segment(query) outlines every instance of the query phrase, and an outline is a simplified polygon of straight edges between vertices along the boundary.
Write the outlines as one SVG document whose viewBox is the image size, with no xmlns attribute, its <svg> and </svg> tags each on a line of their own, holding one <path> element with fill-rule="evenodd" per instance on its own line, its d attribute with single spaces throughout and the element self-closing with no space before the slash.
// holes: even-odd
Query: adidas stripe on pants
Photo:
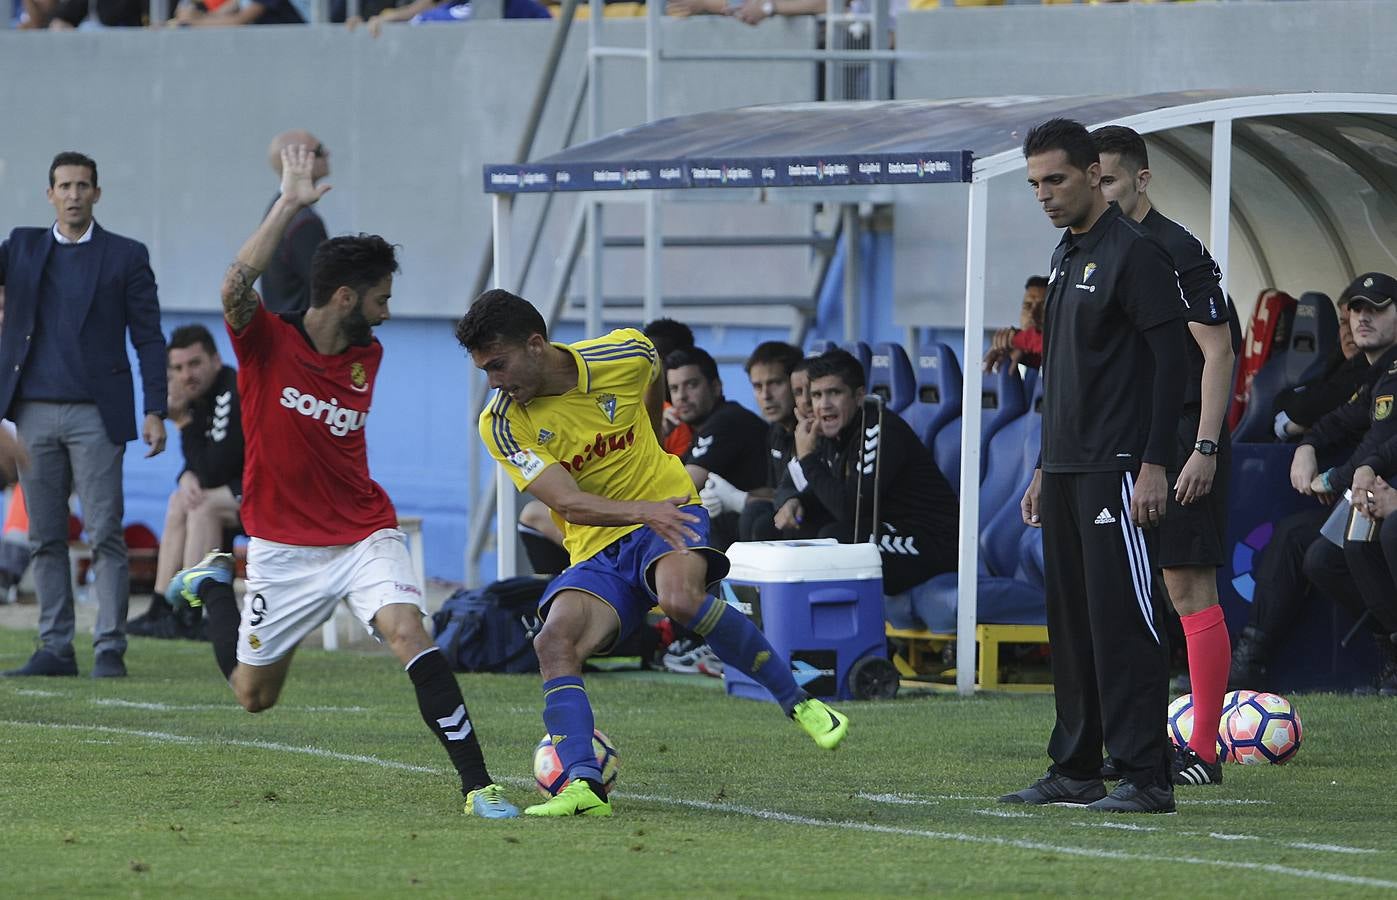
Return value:
<svg viewBox="0 0 1397 900">
<path fill-rule="evenodd" d="M 1169 782 L 1165 728 L 1168 700 L 1168 647 L 1154 587 L 1154 533 L 1136 528 L 1128 516 L 1134 476 L 1128 472 L 1044 473 L 1039 507 L 1043 526 L 1047 614 L 1057 718 L 1048 749 L 1058 771 L 1073 778 L 1097 778 L 1104 746 L 1124 776 L 1137 784 Z"/>
</svg>

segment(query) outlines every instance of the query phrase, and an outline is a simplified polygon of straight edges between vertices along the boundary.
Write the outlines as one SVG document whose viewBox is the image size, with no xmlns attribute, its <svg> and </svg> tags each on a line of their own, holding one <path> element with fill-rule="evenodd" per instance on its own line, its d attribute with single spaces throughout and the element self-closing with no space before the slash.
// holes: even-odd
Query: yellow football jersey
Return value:
<svg viewBox="0 0 1397 900">
<path fill-rule="evenodd" d="M 638 329 L 618 329 L 602 337 L 554 346 L 573 355 L 578 369 L 578 386 L 560 395 L 538 397 L 522 405 L 497 390 L 478 419 L 481 438 L 492 455 L 522 491 L 550 464 L 563 465 L 583 491 L 617 501 L 662 501 L 675 496 L 688 496 L 693 503 L 699 502 L 693 482 L 679 458 L 664 451 L 656 437 L 643 399 L 649 385 L 660 377 L 660 366 L 654 346 Z M 552 516 L 564 534 L 565 544 L 573 564 L 587 559 L 639 526 L 583 526 L 564 522 L 556 513 Z"/>
</svg>

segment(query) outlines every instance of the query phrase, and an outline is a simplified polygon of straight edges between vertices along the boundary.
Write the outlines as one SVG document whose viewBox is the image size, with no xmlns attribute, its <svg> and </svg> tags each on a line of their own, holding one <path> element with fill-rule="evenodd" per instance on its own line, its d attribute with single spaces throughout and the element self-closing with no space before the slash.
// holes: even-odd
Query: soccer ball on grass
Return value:
<svg viewBox="0 0 1397 900">
<path fill-rule="evenodd" d="M 540 791 L 547 796 L 556 796 L 569 782 L 550 737 L 546 734 L 536 747 L 533 758 L 533 770 L 536 783 Z M 592 744 L 597 761 L 602 773 L 602 785 L 605 794 L 609 795 L 616 782 L 619 769 L 619 755 L 613 743 L 600 730 L 594 730 Z"/>
<path fill-rule="evenodd" d="M 1292 704 L 1285 698 L 1273 693 L 1258 693 L 1240 700 L 1227 718 L 1227 740 L 1233 759 L 1237 762 L 1250 765 L 1269 764 L 1284 764 L 1294 756 L 1301 744 L 1303 733 L 1301 719 Z"/>
</svg>

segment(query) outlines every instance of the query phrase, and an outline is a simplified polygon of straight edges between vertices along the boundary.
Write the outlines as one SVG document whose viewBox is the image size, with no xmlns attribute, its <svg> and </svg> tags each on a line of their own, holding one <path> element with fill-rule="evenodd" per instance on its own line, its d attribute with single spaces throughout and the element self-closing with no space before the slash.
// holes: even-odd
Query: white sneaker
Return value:
<svg viewBox="0 0 1397 900">
<path fill-rule="evenodd" d="M 666 671 L 685 674 L 692 674 L 700 672 L 698 667 L 701 651 L 708 649 L 705 645 L 688 639 L 679 639 L 670 644 L 662 658 L 662 664 Z"/>
</svg>

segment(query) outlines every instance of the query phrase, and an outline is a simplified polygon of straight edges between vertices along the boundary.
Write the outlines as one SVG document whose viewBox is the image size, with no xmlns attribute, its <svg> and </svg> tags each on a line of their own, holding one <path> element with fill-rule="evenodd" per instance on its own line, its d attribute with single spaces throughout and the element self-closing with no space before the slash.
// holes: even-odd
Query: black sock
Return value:
<svg viewBox="0 0 1397 900">
<path fill-rule="evenodd" d="M 198 595 L 203 606 L 208 638 L 212 644 L 217 663 L 225 678 L 229 679 L 237 663 L 236 652 L 240 616 L 232 586 L 209 578 L 198 587 Z"/>
<path fill-rule="evenodd" d="M 418 655 L 406 668 L 415 688 L 420 710 L 425 723 L 441 742 L 461 778 L 463 795 L 475 789 L 492 783 L 473 725 L 467 712 L 459 685 L 439 649 L 432 647 Z"/>
</svg>

